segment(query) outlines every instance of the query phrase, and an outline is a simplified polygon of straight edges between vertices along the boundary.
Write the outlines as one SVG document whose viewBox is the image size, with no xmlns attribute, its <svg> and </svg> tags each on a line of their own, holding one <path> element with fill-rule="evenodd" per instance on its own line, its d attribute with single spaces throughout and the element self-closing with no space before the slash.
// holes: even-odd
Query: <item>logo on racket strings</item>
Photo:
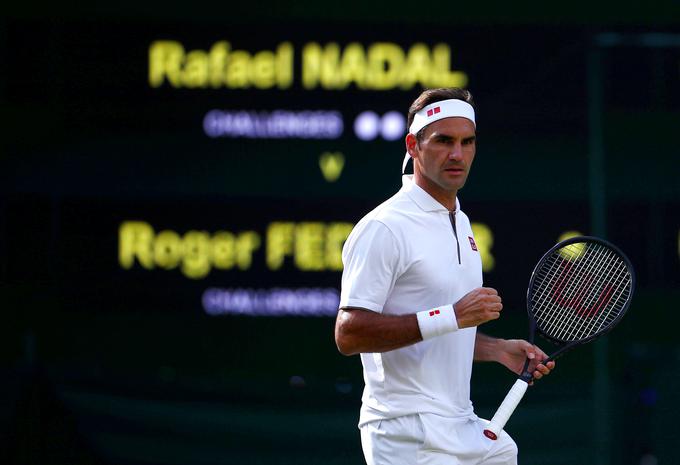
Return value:
<svg viewBox="0 0 680 465">
<path fill-rule="evenodd" d="M 591 318 L 597 315 L 604 309 L 605 309 L 611 300 L 615 287 L 611 282 L 603 283 L 599 283 L 595 282 L 596 278 L 593 274 L 588 274 L 584 276 L 578 276 L 572 262 L 562 263 L 562 269 L 555 288 L 552 295 L 553 300 L 563 308 L 571 310 L 578 316 L 584 318 Z"/>
</svg>

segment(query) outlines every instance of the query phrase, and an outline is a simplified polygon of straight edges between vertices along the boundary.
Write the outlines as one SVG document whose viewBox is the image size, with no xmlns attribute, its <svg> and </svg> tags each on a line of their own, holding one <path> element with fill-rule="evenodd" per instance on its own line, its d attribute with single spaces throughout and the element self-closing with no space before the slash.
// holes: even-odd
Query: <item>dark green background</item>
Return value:
<svg viewBox="0 0 680 465">
<path fill-rule="evenodd" d="M 402 142 L 360 142 L 352 135 L 351 120 L 363 110 L 404 112 L 420 90 L 384 92 L 348 91 L 255 91 L 150 89 L 146 82 L 146 54 L 150 41 L 168 37 L 202 50 L 221 39 L 251 51 L 274 48 L 279 42 L 341 42 L 449 43 L 454 68 L 467 71 L 478 108 L 478 156 L 469 182 L 459 197 L 470 219 L 488 224 L 494 232 L 497 268 L 485 276 L 486 283 L 501 290 L 507 309 L 502 320 L 488 324 L 484 331 L 503 337 L 526 336 L 523 294 L 533 264 L 566 228 L 591 232 L 588 162 L 592 134 L 589 53 L 600 51 L 602 107 L 607 236 L 631 255 L 640 283 L 630 313 L 608 338 L 608 404 L 605 417 L 609 440 L 596 436 L 594 347 L 583 348 L 560 361 L 559 370 L 532 390 L 507 426 L 520 447 L 520 464 L 604 463 L 594 450 L 604 443 L 610 463 L 637 464 L 653 456 L 661 463 L 674 463 L 680 354 L 676 333 L 680 275 L 680 188 L 676 136 L 680 112 L 680 64 L 678 3 L 669 1 L 644 8 L 625 4 L 578 2 L 547 11 L 534 3 L 510 8 L 501 4 L 411 6 L 400 2 L 356 7 L 305 2 L 292 5 L 194 5 L 190 8 L 127 4 L 69 10 L 13 5 L 0 23 L 2 151 L 0 161 L 0 288 L 3 323 L 0 327 L 0 456 L 7 463 L 64 464 L 336 464 L 363 463 L 356 426 L 362 383 L 359 358 L 340 356 L 334 347 L 332 318 L 207 317 L 200 308 L 200 294 L 207 286 L 339 286 L 340 273 L 301 273 L 288 262 L 282 271 L 216 272 L 196 283 L 177 272 L 121 270 L 116 261 L 118 223 L 137 218 L 174 231 L 261 228 L 273 220 L 355 221 L 398 188 Z M 339 109 L 345 116 L 345 135 L 335 142 L 210 140 L 200 130 L 201 117 L 211 108 L 254 109 Z M 512 375 L 496 365 L 477 365 L 473 377 L 473 400 L 479 416 L 490 416 L 512 382 Z M 348 162 L 338 182 L 326 183 L 317 167 L 320 152 L 343 151 Z M 598 45 L 602 33 L 615 33 L 625 39 L 619 47 Z M 642 45 L 641 38 L 660 33 L 671 42 Z"/>
</svg>

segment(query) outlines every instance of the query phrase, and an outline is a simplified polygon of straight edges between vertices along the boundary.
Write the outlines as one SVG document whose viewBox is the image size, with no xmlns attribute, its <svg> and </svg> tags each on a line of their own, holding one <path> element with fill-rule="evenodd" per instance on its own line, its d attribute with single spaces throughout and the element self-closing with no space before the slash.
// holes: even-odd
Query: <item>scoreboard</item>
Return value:
<svg viewBox="0 0 680 465">
<path fill-rule="evenodd" d="M 486 284 L 500 288 L 511 308 L 522 309 L 524 284 L 541 252 L 566 235 L 590 232 L 588 181 L 587 53 L 592 44 L 583 32 L 575 28 L 435 27 L 399 32 L 385 26 L 348 28 L 330 25 L 258 28 L 251 25 L 16 21 L 8 23 L 5 127 L 9 130 L 6 155 L 2 160 L 5 275 L 10 282 L 46 277 L 66 308 L 143 312 L 152 308 L 210 319 L 232 315 L 271 316 L 333 316 L 337 308 L 342 246 L 353 225 L 366 213 L 399 189 L 407 108 L 424 87 L 467 86 L 476 98 L 478 117 L 478 154 L 467 185 L 458 195 L 471 220 L 483 259 Z M 635 151 L 619 145 L 618 132 L 632 123 L 622 116 L 623 89 L 612 74 L 605 75 L 613 84 L 604 104 L 611 125 L 604 129 L 618 163 L 607 174 L 609 236 L 636 262 L 642 286 L 669 287 L 678 282 L 679 214 L 677 172 L 670 161 L 676 147 L 660 138 L 632 197 L 628 188 Z M 666 103 L 646 124 L 664 129 L 677 114 L 678 95 L 671 80 Z M 631 114 L 647 115 L 652 95 L 634 99 Z M 633 66 L 626 78 L 643 84 L 650 76 Z M 613 53 L 607 73 L 626 66 L 621 54 Z M 38 243 L 40 252 L 30 261 L 24 252 Z M 624 56 L 634 58 L 641 52 L 631 49 Z"/>
</svg>

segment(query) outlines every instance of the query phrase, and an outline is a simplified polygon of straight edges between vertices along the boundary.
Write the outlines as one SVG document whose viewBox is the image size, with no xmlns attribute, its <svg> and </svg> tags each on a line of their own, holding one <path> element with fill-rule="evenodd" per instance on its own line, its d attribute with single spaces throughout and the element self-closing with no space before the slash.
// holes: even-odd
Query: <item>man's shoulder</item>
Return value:
<svg viewBox="0 0 680 465">
<path fill-rule="evenodd" d="M 412 212 L 414 203 L 403 191 L 400 191 L 377 206 L 363 217 L 359 222 L 357 226 L 375 222 L 380 223 L 388 229 L 392 230 L 399 227 L 403 222 Z"/>
<path fill-rule="evenodd" d="M 403 210 L 408 208 L 408 196 L 400 191 L 377 206 L 363 217 L 354 227 L 343 247 L 343 257 L 353 252 L 357 247 L 367 255 L 376 253 L 380 250 L 390 250 L 398 256 L 397 250 L 400 249 L 406 235 L 405 220 L 409 214 Z"/>
</svg>

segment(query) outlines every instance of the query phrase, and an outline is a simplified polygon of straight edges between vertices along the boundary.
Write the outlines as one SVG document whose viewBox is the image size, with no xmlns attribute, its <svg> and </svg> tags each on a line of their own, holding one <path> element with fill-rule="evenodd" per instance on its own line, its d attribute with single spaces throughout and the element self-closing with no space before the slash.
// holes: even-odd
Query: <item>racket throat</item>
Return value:
<svg viewBox="0 0 680 465">
<path fill-rule="evenodd" d="M 519 379 L 525 382 L 530 385 L 533 380 L 533 373 L 529 372 L 528 368 L 531 360 L 527 358 L 521 373 L 518 378 Z M 546 365 L 550 361 L 556 358 L 552 356 L 540 362 L 541 364 Z"/>
<path fill-rule="evenodd" d="M 520 380 L 525 381 L 528 385 L 533 379 L 533 374 L 528 371 L 529 363 L 530 365 L 530 359 L 526 358 L 522 372 L 519 377 Z"/>
<path fill-rule="evenodd" d="M 453 231 L 456 242 L 457 253 L 459 265 L 462 264 L 460 250 L 460 245 L 457 233 L 456 220 L 455 216 L 456 212 L 452 211 L 453 212 L 449 212 L 449 216 Z"/>
</svg>

